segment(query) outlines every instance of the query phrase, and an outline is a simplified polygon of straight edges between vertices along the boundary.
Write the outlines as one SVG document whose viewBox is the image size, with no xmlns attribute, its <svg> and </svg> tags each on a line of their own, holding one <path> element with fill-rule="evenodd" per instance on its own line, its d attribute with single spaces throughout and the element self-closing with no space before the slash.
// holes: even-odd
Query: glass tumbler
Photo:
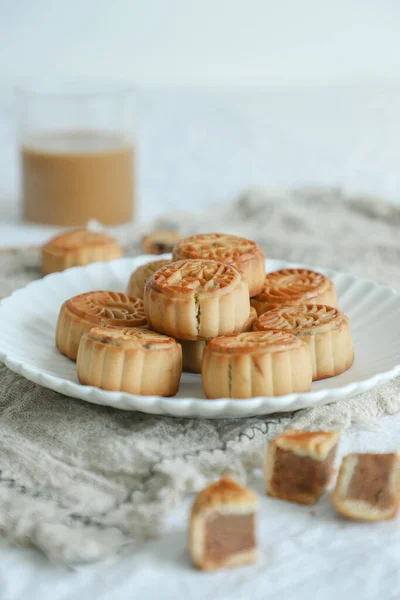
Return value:
<svg viewBox="0 0 400 600">
<path fill-rule="evenodd" d="M 134 214 L 135 162 L 135 99 L 133 88 L 110 84 L 51 83 L 22 87 L 17 90 L 17 114 L 19 149 L 21 163 L 23 215 L 26 220 L 45 224 L 61 226 L 85 226 L 90 219 L 96 219 L 104 225 L 114 225 L 131 221 Z"/>
</svg>

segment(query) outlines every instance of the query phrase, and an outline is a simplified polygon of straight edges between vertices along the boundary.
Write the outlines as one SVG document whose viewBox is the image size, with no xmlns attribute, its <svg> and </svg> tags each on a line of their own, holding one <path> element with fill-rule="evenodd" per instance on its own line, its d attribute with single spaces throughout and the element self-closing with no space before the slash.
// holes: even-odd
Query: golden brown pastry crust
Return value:
<svg viewBox="0 0 400 600">
<path fill-rule="evenodd" d="M 254 563 L 257 559 L 254 519 L 258 504 L 257 496 L 250 490 L 240 485 L 229 477 L 224 477 L 219 481 L 215 482 L 204 490 L 198 493 L 192 508 L 189 529 L 189 552 L 194 565 L 201 570 L 213 570 L 238 566 Z M 218 515 L 224 517 L 252 517 L 252 525 L 249 532 L 253 539 L 253 543 L 244 549 L 218 557 L 207 555 L 207 546 L 206 535 L 207 521 L 211 515 Z"/>
<path fill-rule="evenodd" d="M 180 339 L 197 340 L 201 339 L 206 340 L 216 336 L 241 330 L 249 316 L 250 306 L 247 281 L 234 267 L 213 261 L 189 260 L 172 263 L 158 270 L 146 283 L 144 295 L 145 310 L 149 328 Z"/>
<path fill-rule="evenodd" d="M 400 507 L 400 455 L 396 453 L 381 454 L 367 453 L 351 453 L 343 458 L 334 490 L 332 494 L 332 501 L 337 511 L 343 516 L 351 520 L 366 521 L 378 521 L 391 519 L 396 516 Z M 366 484 L 364 490 L 351 491 L 354 476 Z M 391 466 L 386 465 L 386 473 L 383 472 L 381 461 L 391 461 Z M 384 474 L 385 481 L 379 482 L 379 478 Z M 360 461 L 367 459 L 367 464 L 363 462 L 360 469 Z M 371 497 L 368 501 L 364 494 L 370 495 Z M 383 497 L 385 501 L 382 506 Z"/>
<path fill-rule="evenodd" d="M 265 276 L 265 257 L 262 248 L 254 242 L 238 236 L 226 234 L 214 233 L 209 234 L 200 234 L 182 239 L 175 247 L 173 251 L 173 260 L 198 259 L 213 260 L 227 264 L 233 265 L 247 279 L 249 287 L 249 295 L 253 296 L 260 292 L 263 288 Z"/>
<path fill-rule="evenodd" d="M 310 390 L 312 378 L 312 368 L 309 350 L 305 343 L 291 334 L 283 331 L 259 331 L 218 337 L 208 343 L 203 352 L 202 373 L 203 388 L 208 398 L 213 399 L 229 397 L 238 399 L 262 396 L 276 396 L 288 394 L 295 392 L 305 392 Z"/>
<path fill-rule="evenodd" d="M 77 373 L 80 382 L 85 385 L 92 385 L 110 391 L 119 391 L 141 395 L 153 395 L 170 396 L 177 393 L 182 369 L 182 357 L 180 345 L 172 338 L 142 328 L 134 328 L 116 329 L 104 327 L 95 327 L 81 337 L 77 359 Z"/>
<path fill-rule="evenodd" d="M 142 250 L 144 254 L 160 255 L 166 253 L 172 252 L 175 245 L 181 238 L 180 234 L 175 231 L 165 231 L 161 230 L 159 231 L 155 231 L 144 236 L 141 243 Z"/>
<path fill-rule="evenodd" d="M 56 344 L 60 352 L 72 360 L 76 360 L 80 340 L 83 334 L 89 332 L 93 327 L 100 326 L 124 328 L 145 326 L 147 322 L 144 312 L 144 305 L 142 300 L 122 293 L 109 291 L 93 291 L 76 296 L 64 302 L 60 310 L 56 331 Z"/>
<path fill-rule="evenodd" d="M 251 305 L 254 306 L 259 316 L 269 310 L 277 308 L 282 305 L 297 304 L 322 304 L 330 306 L 337 307 L 337 300 L 336 291 L 333 282 L 328 278 L 320 273 L 311 270 L 303 269 L 283 269 L 267 274 L 264 283 L 263 290 L 251 300 Z"/>
<path fill-rule="evenodd" d="M 192 341 L 188 340 L 182 340 L 178 339 L 177 341 L 181 344 L 183 360 L 183 371 L 196 373 L 201 374 L 202 359 L 204 348 L 207 342 L 203 340 Z M 242 329 L 243 332 L 251 331 L 253 324 L 257 317 L 255 309 L 251 306 L 249 317 Z"/>
<path fill-rule="evenodd" d="M 298 430 L 289 430 L 268 443 L 264 472 L 266 491 L 267 495 L 288 501 L 307 505 L 314 504 L 325 491 L 334 471 L 334 461 L 340 434 L 336 432 L 325 432 L 321 431 L 309 432 Z M 284 484 L 276 482 L 276 469 Z M 301 482 L 301 486 L 297 487 L 296 475 Z"/>
<path fill-rule="evenodd" d="M 230 506 L 250 508 L 253 509 L 257 507 L 257 495 L 252 491 L 244 487 L 228 475 L 223 477 L 198 493 L 192 507 L 192 515 L 207 508 L 214 508 L 223 504 L 229 504 Z"/>
<path fill-rule="evenodd" d="M 158 260 L 147 263 L 136 268 L 132 273 L 130 277 L 127 289 L 127 294 L 131 296 L 143 299 L 144 293 L 144 287 L 146 282 L 157 270 L 171 262 L 170 260 L 162 259 L 163 260 Z"/>
<path fill-rule="evenodd" d="M 300 456 L 306 455 L 311 457 L 316 460 L 324 460 L 332 449 L 338 442 L 340 437 L 340 433 L 336 431 L 329 432 L 327 431 L 305 431 L 296 429 L 292 429 L 285 432 L 271 442 L 275 447 L 287 451 L 292 452 Z"/>
<path fill-rule="evenodd" d="M 336 308 L 318 304 L 297 304 L 295 305 L 284 305 L 261 314 L 253 325 L 253 330 L 264 331 L 272 329 L 287 331 L 299 337 L 308 344 L 311 354 L 313 369 L 313 380 L 316 380 L 337 375 L 350 368 L 354 360 L 354 351 L 349 320 L 347 316 L 342 313 Z"/>
<path fill-rule="evenodd" d="M 60 234 L 53 238 L 46 244 L 42 248 L 42 272 L 45 274 L 61 271 L 74 266 L 82 266 L 93 262 L 108 261 L 119 258 L 123 255 L 123 251 L 119 243 L 111 237 L 99 232 L 92 232 L 82 228 Z"/>
</svg>

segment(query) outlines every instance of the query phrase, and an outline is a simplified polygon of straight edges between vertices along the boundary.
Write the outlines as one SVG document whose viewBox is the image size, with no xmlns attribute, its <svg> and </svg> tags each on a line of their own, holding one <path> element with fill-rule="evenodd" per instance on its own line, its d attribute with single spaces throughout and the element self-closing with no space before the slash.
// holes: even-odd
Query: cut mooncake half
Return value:
<svg viewBox="0 0 400 600">
<path fill-rule="evenodd" d="M 257 558 L 255 522 L 258 504 L 256 495 L 250 490 L 240 485 L 230 477 L 224 477 L 197 494 L 195 501 L 192 507 L 189 530 L 189 552 L 194 565 L 198 568 L 204 570 L 214 570 L 234 567 L 254 563 Z"/>
<path fill-rule="evenodd" d="M 324 492 L 331 479 L 334 469 L 334 464 L 339 438 L 339 432 L 289 430 L 268 443 L 265 467 L 265 476 L 266 492 L 270 496 L 293 502 L 304 504 L 314 504 Z"/>
<path fill-rule="evenodd" d="M 162 267 L 170 263 L 172 261 L 163 259 L 165 260 L 158 260 L 150 262 L 140 266 L 131 274 L 127 288 L 127 295 L 143 299 L 144 293 L 144 289 L 146 281 L 158 270 Z"/>
<path fill-rule="evenodd" d="M 373 453 L 352 453 L 343 458 L 335 488 L 332 497 L 333 504 L 338 512 L 345 517 L 353 520 L 370 521 L 379 521 L 394 518 L 399 510 L 400 502 L 400 456 L 396 453 L 377 454 Z"/>
</svg>

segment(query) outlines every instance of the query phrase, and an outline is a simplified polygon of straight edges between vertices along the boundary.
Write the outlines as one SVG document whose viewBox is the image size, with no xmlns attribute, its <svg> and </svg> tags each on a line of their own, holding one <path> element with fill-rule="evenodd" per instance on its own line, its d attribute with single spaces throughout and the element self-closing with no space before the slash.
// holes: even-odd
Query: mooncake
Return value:
<svg viewBox="0 0 400 600">
<path fill-rule="evenodd" d="M 200 260 L 182 260 L 162 267 L 146 282 L 144 296 L 145 311 L 150 329 L 181 339 L 192 340 L 205 340 L 228 333 L 240 331 L 249 317 L 250 306 L 247 281 L 234 267 L 214 261 Z"/>
<path fill-rule="evenodd" d="M 219 337 L 210 341 L 204 349 L 202 367 L 202 382 L 206 396 L 211 399 L 224 398 L 231 398 L 242 399 L 263 396 L 277 396 L 299 392 L 306 392 L 310 390 L 312 379 L 312 367 L 310 353 L 307 344 L 297 337 L 284 331 L 257 331 Z"/>
<path fill-rule="evenodd" d="M 285 305 L 266 312 L 256 319 L 253 325 L 254 330 L 264 331 L 273 329 L 286 331 L 295 335 L 307 343 L 310 349 L 313 368 L 313 380 L 335 376 L 349 369 L 353 363 L 354 357 L 354 350 L 349 321 L 348 317 L 337 309 L 330 306 L 316 304 Z"/>
<path fill-rule="evenodd" d="M 127 327 L 141 327 L 147 324 L 142 300 L 122 293 L 109 291 L 92 291 L 74 297 L 63 303 L 59 314 L 56 331 L 56 344 L 60 352 L 72 360 L 76 360 L 80 340 L 83 334 L 89 332 L 92 328 L 97 326 L 126 328 Z"/>
<path fill-rule="evenodd" d="M 176 340 L 181 344 L 183 360 L 183 371 L 196 373 L 200 374 L 201 372 L 203 350 L 208 341 L 201 340 L 194 341 L 186 340 Z M 249 317 L 242 329 L 243 332 L 250 331 L 254 322 L 257 317 L 255 309 L 251 306 Z"/>
<path fill-rule="evenodd" d="M 335 488 L 332 495 L 332 501 L 337 511 L 343 516 L 349 519 L 364 521 L 380 521 L 394 518 L 398 512 L 400 505 L 400 457 L 398 453 L 388 453 L 384 454 L 372 453 L 351 453 L 343 458 Z"/>
<path fill-rule="evenodd" d="M 142 250 L 144 254 L 152 254 L 157 255 L 172 252 L 174 245 L 179 241 L 181 237 L 179 233 L 175 231 L 161 231 L 155 231 L 144 236 L 141 243 Z"/>
<path fill-rule="evenodd" d="M 200 234 L 182 239 L 173 249 L 173 260 L 194 259 L 200 259 L 213 260 L 227 264 L 233 265 L 240 273 L 242 273 L 248 282 L 249 290 L 249 295 L 253 296 L 262 291 L 265 278 L 265 260 L 264 253 L 261 247 L 253 241 L 234 235 L 215 233 L 208 234 Z"/>
<path fill-rule="evenodd" d="M 238 483 L 230 477 L 224 477 L 197 494 L 195 501 L 192 507 L 189 528 L 189 552 L 193 563 L 198 569 L 210 571 L 220 569 L 236 567 L 253 563 L 257 560 L 256 533 L 256 516 L 258 505 L 256 494 Z"/>
<path fill-rule="evenodd" d="M 337 300 L 336 291 L 333 282 L 327 277 L 320 273 L 311 270 L 303 269 L 283 269 L 274 272 L 268 273 L 265 279 L 262 291 L 251 300 L 251 304 L 256 310 L 258 315 L 278 307 L 284 304 L 322 304 L 337 307 Z"/>
<path fill-rule="evenodd" d="M 94 262 L 101 262 L 108 261 L 119 258 L 123 255 L 123 251 L 119 243 L 111 237 L 100 232 L 93 232 L 86 229 L 78 229 L 60 234 L 53 238 L 46 244 L 42 247 L 41 258 L 41 267 L 44 274 L 62 271 L 70 267 L 85 265 Z"/>
<path fill-rule="evenodd" d="M 83 335 L 80 341 L 77 359 L 77 372 L 79 380 L 82 384 L 95 386 L 108 391 L 119 391 L 141 395 L 151 395 L 170 396 L 177 393 L 182 370 L 182 360 L 181 349 L 174 339 L 145 329 L 135 328 L 117 329 L 101 327 L 96 327 Z"/>
<path fill-rule="evenodd" d="M 127 289 L 127 294 L 142 299 L 144 294 L 144 287 L 147 280 L 159 269 L 172 261 L 168 260 L 163 260 L 158 260 L 150 262 L 140 266 L 131 274 Z"/>
<path fill-rule="evenodd" d="M 265 477 L 266 491 L 268 495 L 288 501 L 304 504 L 314 504 L 325 491 L 330 481 L 334 471 L 334 464 L 339 438 L 339 432 L 290 430 L 283 433 L 275 439 L 270 441 L 267 446 L 267 453 L 265 465 Z"/>
</svg>

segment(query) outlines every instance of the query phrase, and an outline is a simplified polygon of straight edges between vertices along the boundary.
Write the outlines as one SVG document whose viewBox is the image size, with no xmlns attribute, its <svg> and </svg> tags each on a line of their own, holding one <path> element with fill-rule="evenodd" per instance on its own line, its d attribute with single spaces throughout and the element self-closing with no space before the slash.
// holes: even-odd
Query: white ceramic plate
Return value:
<svg viewBox="0 0 400 600">
<path fill-rule="evenodd" d="M 138 396 L 117 392 L 108 392 L 93 387 L 80 385 L 76 375 L 75 364 L 57 351 L 54 341 L 58 312 L 63 301 L 77 294 L 98 289 L 124 291 L 130 274 L 134 268 L 151 260 L 155 256 L 141 256 L 85 266 L 50 275 L 16 291 L 0 303 L 0 358 L 9 368 L 36 383 L 61 393 L 93 403 L 124 409 L 164 415 L 205 418 L 244 417 L 283 411 L 288 411 L 330 403 L 365 391 L 400 374 L 400 296 L 394 290 L 371 281 L 327 269 L 273 260 L 267 260 L 267 271 L 288 267 L 308 267 L 322 272 L 333 279 L 338 292 L 340 307 L 350 318 L 355 345 L 355 362 L 350 370 L 338 376 L 313 383 L 311 392 L 277 397 L 259 397 L 247 400 L 222 399 L 208 400 L 204 398 L 200 375 L 183 374 L 178 395 L 171 398 L 152 396 Z"/>
</svg>

